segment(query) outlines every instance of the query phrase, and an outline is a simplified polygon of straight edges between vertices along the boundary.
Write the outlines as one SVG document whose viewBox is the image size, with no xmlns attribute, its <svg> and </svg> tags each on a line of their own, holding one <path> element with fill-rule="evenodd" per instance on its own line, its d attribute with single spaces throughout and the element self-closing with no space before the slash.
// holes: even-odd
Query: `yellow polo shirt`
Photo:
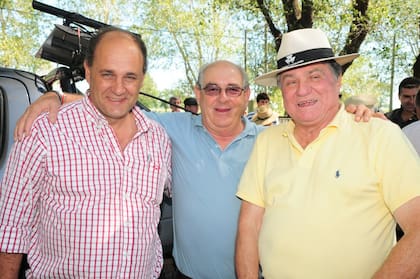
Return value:
<svg viewBox="0 0 420 279">
<path fill-rule="evenodd" d="M 265 212 L 259 240 L 260 261 L 265 279 L 276 278 L 359 278 L 370 278 L 383 262 L 395 243 L 395 223 L 392 213 L 403 204 L 413 198 L 420 195 L 420 161 L 415 151 L 398 126 L 388 121 L 373 118 L 367 123 L 357 123 L 353 120 L 354 116 L 345 112 L 342 106 L 332 123 L 322 130 L 318 138 L 304 149 L 297 142 L 293 135 L 294 123 L 290 122 L 284 125 L 269 127 L 259 135 L 239 185 L 237 196 L 244 200 L 265 208 Z"/>
</svg>

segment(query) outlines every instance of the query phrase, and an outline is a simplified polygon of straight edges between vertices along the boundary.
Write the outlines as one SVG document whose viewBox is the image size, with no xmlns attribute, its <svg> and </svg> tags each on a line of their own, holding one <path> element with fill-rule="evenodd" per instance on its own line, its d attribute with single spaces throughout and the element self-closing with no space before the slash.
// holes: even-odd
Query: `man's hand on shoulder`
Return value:
<svg viewBox="0 0 420 279">
<path fill-rule="evenodd" d="M 55 92 L 47 92 L 38 99 L 27 108 L 24 113 L 19 119 L 16 125 L 14 132 L 14 137 L 15 141 L 21 141 L 26 137 L 30 135 L 31 128 L 35 120 L 41 113 L 45 112 L 49 112 L 48 119 L 53 123 L 55 123 L 57 119 L 57 114 L 61 104 L 60 100 Z"/>
<path fill-rule="evenodd" d="M 346 106 L 346 111 L 355 115 L 355 121 L 358 122 L 362 121 L 367 122 L 369 122 L 372 117 L 383 119 L 383 120 L 387 120 L 386 116 L 383 113 L 379 112 L 375 112 L 370 109 L 364 105 L 363 104 L 359 105 L 350 104 Z"/>
</svg>

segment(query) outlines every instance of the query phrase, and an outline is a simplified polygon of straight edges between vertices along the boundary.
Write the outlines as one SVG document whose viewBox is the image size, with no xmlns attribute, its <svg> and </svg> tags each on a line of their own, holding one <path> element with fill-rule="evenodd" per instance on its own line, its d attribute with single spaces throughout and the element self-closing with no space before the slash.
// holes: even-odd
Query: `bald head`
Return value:
<svg viewBox="0 0 420 279">
<path fill-rule="evenodd" d="M 143 56 L 143 65 L 142 70 L 144 75 L 147 70 L 147 49 L 143 41 L 140 36 L 140 35 L 132 33 L 128 31 L 114 27 L 106 27 L 100 29 L 90 40 L 86 53 L 85 60 L 88 66 L 92 66 L 93 62 L 95 58 L 95 52 L 97 48 L 99 43 L 104 39 L 102 38 L 109 36 L 113 36 L 114 38 L 119 36 L 128 38 L 134 42 L 140 50 Z"/>
</svg>

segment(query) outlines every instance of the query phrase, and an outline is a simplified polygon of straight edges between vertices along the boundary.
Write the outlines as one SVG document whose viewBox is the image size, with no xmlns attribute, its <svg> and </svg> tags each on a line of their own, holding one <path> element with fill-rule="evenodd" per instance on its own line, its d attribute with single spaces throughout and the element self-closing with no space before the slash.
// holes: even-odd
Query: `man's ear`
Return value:
<svg viewBox="0 0 420 279">
<path fill-rule="evenodd" d="M 90 68 L 87 63 L 86 60 L 85 60 L 83 64 L 85 71 L 85 77 L 86 81 L 90 84 Z"/>
<path fill-rule="evenodd" d="M 196 85 L 195 84 L 193 91 L 194 89 L 194 93 L 198 103 L 200 104 L 200 100 L 201 94 L 200 95 L 201 91 L 200 88 Z"/>
<path fill-rule="evenodd" d="M 244 95 L 247 100 L 248 101 L 249 101 L 251 92 L 251 90 L 249 86 L 244 90 Z"/>
</svg>

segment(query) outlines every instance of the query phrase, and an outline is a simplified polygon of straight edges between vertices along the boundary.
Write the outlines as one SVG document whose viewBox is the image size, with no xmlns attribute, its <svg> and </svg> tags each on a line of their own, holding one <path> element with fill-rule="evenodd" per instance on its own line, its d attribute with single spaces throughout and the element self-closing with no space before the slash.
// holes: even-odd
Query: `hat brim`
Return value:
<svg viewBox="0 0 420 279">
<path fill-rule="evenodd" d="M 266 86 L 277 86 L 277 76 L 281 73 L 289 70 L 308 65 L 324 61 L 335 60 L 338 64 L 343 65 L 344 65 L 352 61 L 360 55 L 358 54 L 349 54 L 347 55 L 339 56 L 335 57 L 331 57 L 314 60 L 309 61 L 304 63 L 296 64 L 289 66 L 284 67 L 280 69 L 274 70 L 262 75 L 261 75 L 254 79 L 254 82 L 259 85 Z"/>
</svg>

